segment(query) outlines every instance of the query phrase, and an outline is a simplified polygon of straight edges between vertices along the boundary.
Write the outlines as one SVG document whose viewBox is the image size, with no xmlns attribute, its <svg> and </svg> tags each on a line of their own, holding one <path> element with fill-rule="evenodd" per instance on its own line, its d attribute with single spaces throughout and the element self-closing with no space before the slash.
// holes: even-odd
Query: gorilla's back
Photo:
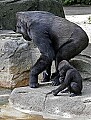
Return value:
<svg viewBox="0 0 91 120">
<path fill-rule="evenodd" d="M 53 40 L 53 41 L 55 44 L 55 48 L 60 49 L 58 48 L 62 46 L 66 43 L 68 43 L 72 41 L 72 40 L 77 42 L 78 41 L 80 43 L 82 43 L 81 40 L 82 42 L 83 40 L 83 44 L 88 41 L 88 38 L 86 33 L 81 27 L 76 24 L 69 21 L 67 19 L 56 16 L 54 16 L 54 17 L 51 30 L 51 35 L 53 36 L 51 36 Z M 72 36 L 75 35 L 75 38 Z"/>
<path fill-rule="evenodd" d="M 47 31 L 52 42 L 52 44 L 53 42 L 56 50 L 57 48 L 57 50 L 66 43 L 71 42 L 69 41 L 73 39 L 70 39 L 72 36 L 74 32 L 75 31 L 79 31 L 77 32 L 81 31 L 79 32 L 83 34 L 81 34 L 80 33 L 80 37 L 81 39 L 81 35 L 84 36 L 86 36 L 86 34 L 82 29 L 82 28 L 77 25 L 76 24 L 69 21 L 64 18 L 63 18 L 56 16 L 53 14 L 49 12 L 43 11 L 28 11 L 24 12 L 19 12 L 18 11 L 17 16 L 21 18 L 20 19 L 29 24 L 27 25 L 29 26 L 34 22 L 39 24 L 40 26 L 41 24 L 40 28 L 41 30 L 41 25 L 43 29 L 44 28 L 46 34 L 46 30 Z M 76 41 L 79 40 L 79 39 L 76 39 Z M 77 33 L 77 37 L 79 37 L 78 35 Z"/>
<path fill-rule="evenodd" d="M 55 15 L 49 12 L 43 11 L 26 11 L 24 12 L 17 12 L 16 17 L 18 17 L 18 19 L 21 18 L 19 19 L 26 21 L 27 22 L 31 21 L 30 22 L 36 21 L 38 22 L 43 19 L 44 19 L 45 23 L 47 21 L 48 23 L 48 18 L 52 18 L 54 15 L 55 17 Z M 46 20 L 46 21 L 45 22 L 45 20 Z"/>
</svg>

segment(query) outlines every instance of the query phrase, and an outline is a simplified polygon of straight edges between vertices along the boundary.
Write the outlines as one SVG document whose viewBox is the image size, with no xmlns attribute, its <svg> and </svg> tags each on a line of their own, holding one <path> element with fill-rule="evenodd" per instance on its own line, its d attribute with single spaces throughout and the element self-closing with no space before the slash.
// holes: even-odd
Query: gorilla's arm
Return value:
<svg viewBox="0 0 91 120">
<path fill-rule="evenodd" d="M 73 70 L 71 69 L 69 69 L 66 73 L 66 75 L 64 79 L 64 82 L 56 89 L 52 91 L 53 95 L 56 96 L 59 92 L 63 90 L 70 85 L 71 81 L 72 74 L 71 76 L 71 74 Z"/>
<path fill-rule="evenodd" d="M 36 22 L 32 23 L 32 25 L 30 27 L 30 31 L 28 33 L 29 37 L 31 37 L 33 41 L 37 46 L 39 49 L 41 54 L 46 56 L 50 59 L 53 60 L 55 56 L 54 47 L 53 49 L 52 43 L 50 39 L 49 33 L 48 26 L 45 25 L 47 24 L 38 23 L 34 23 Z"/>
<path fill-rule="evenodd" d="M 45 28 L 45 26 L 44 28 L 42 24 L 42 26 L 40 25 L 35 25 L 37 26 L 32 26 L 29 32 L 29 35 L 32 36 L 33 42 L 36 44 L 40 51 L 41 55 L 40 57 L 32 68 L 30 72 L 30 87 L 37 87 L 38 81 L 38 75 L 45 70 L 47 70 L 45 69 L 49 67 L 55 56 L 55 54 L 54 50 L 52 46 L 51 40 L 49 39 L 49 35 Z"/>
</svg>

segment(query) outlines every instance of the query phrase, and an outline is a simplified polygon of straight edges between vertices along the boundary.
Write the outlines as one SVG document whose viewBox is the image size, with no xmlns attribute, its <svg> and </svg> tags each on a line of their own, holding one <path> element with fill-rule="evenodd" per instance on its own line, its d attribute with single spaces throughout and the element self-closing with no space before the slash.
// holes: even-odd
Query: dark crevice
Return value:
<svg viewBox="0 0 91 120">
<path fill-rule="evenodd" d="M 86 57 L 87 58 L 91 58 L 91 56 L 80 54 L 78 56 Z"/>
<path fill-rule="evenodd" d="M 52 94 L 52 91 L 51 91 L 47 93 L 46 94 L 44 98 L 43 107 L 44 111 L 45 110 L 46 100 L 48 96 L 48 95 Z"/>
</svg>

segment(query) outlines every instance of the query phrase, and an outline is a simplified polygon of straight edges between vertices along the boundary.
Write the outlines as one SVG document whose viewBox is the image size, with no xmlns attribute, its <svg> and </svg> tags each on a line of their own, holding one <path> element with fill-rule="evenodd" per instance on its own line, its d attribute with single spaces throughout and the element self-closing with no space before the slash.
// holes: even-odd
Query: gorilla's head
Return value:
<svg viewBox="0 0 91 120">
<path fill-rule="evenodd" d="M 17 21 L 16 28 L 16 32 L 21 33 L 23 35 L 24 39 L 31 41 L 29 40 L 31 40 L 31 36 L 29 32 L 30 32 L 30 26 L 34 23 L 35 23 L 36 20 L 37 22 L 41 20 L 40 19 L 43 17 L 44 18 L 48 17 L 49 18 L 51 16 L 55 16 L 53 14 L 45 11 L 26 11 L 24 12 L 17 12 L 16 17 Z"/>
<path fill-rule="evenodd" d="M 28 30 L 27 25 L 26 16 L 23 15 L 23 12 L 18 12 L 16 15 L 17 20 L 16 27 L 16 32 L 22 34 L 24 39 L 27 40 L 31 41 L 29 40 L 31 40 L 28 34 Z"/>
<path fill-rule="evenodd" d="M 68 61 L 64 60 L 63 60 L 59 63 L 58 68 L 59 73 L 62 72 L 60 73 L 65 72 L 69 69 L 72 69 L 73 68 L 69 63 Z"/>
</svg>

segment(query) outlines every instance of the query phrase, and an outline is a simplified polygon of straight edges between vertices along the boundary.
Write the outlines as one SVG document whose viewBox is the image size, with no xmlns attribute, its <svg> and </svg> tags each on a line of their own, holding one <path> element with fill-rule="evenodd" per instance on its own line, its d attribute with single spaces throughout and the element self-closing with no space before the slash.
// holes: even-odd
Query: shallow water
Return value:
<svg viewBox="0 0 91 120">
<path fill-rule="evenodd" d="M 9 105 L 8 99 L 11 92 L 11 90 L 9 89 L 0 88 L 0 120 L 51 120 L 49 119 L 44 119 L 43 116 L 37 115 L 32 115 L 24 113 L 14 109 L 14 108 Z"/>
<path fill-rule="evenodd" d="M 0 105 L 0 120 L 51 120 L 49 119 L 45 119 L 41 116 L 39 115 L 32 115 L 21 112 L 17 110 L 16 110 L 10 106 L 9 106 L 8 102 L 7 104 Z"/>
<path fill-rule="evenodd" d="M 16 110 L 15 109 L 11 107 L 7 104 L 8 105 L 1 105 L 0 108 L 0 120 L 51 120 L 49 119 L 44 119 L 42 116 L 38 115 L 31 115 L 24 113 L 21 112 Z"/>
<path fill-rule="evenodd" d="M 0 106 L 0 120 L 47 120 L 45 119 L 41 116 L 37 115 L 31 115 L 23 113 L 12 108 L 7 105 L 2 105 L 4 106 Z"/>
</svg>

